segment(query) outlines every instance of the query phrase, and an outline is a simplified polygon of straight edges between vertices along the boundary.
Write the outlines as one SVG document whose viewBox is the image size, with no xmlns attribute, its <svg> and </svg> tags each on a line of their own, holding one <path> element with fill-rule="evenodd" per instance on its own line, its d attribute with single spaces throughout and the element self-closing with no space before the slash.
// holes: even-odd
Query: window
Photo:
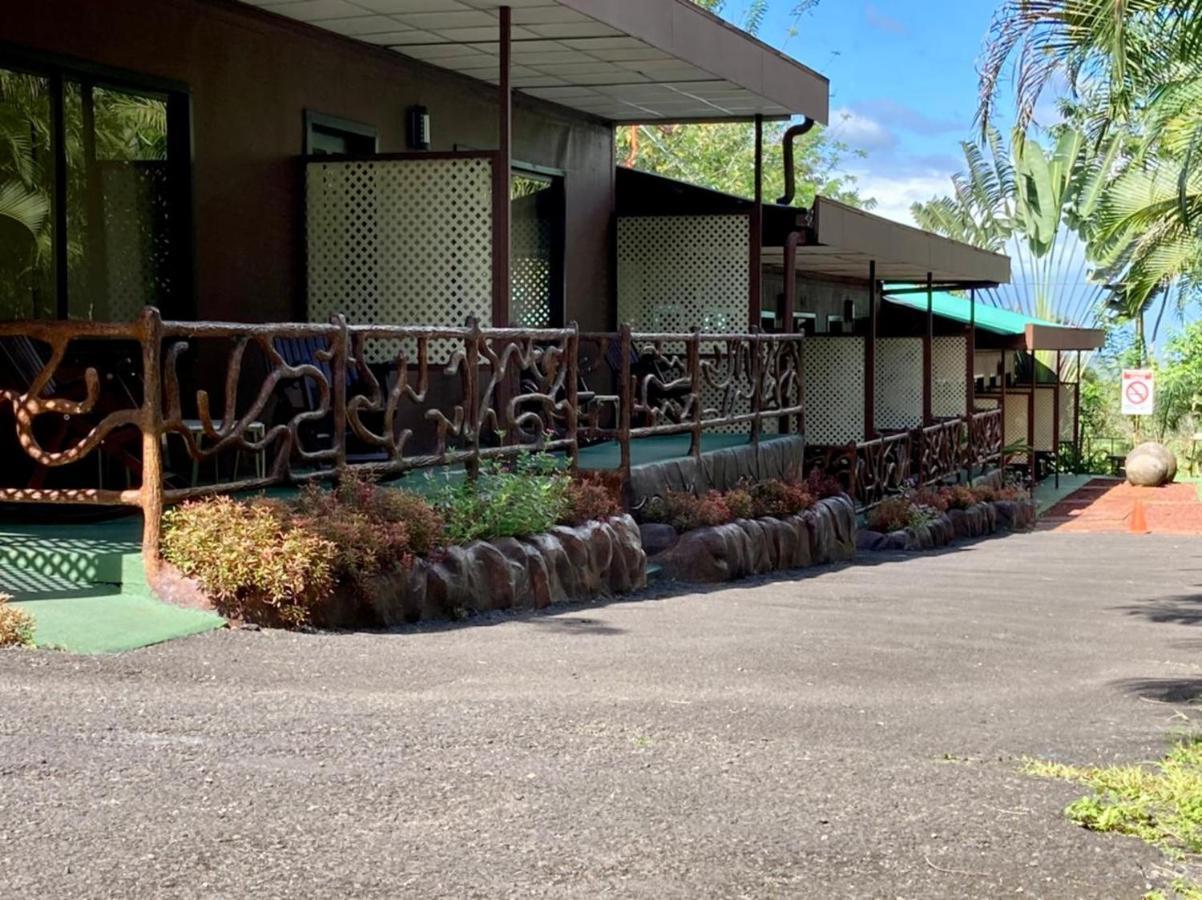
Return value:
<svg viewBox="0 0 1202 900">
<path fill-rule="evenodd" d="M 564 294 L 563 242 L 565 226 L 563 177 L 522 168 L 514 171 L 511 183 L 511 268 L 512 318 L 517 325 L 530 328 L 562 326 Z"/>
<path fill-rule="evenodd" d="M 191 306 L 189 149 L 187 95 L 176 91 L 147 91 L 126 81 L 23 60 L 9 69 L 0 57 L 0 318 L 68 318 L 104 321 L 129 321 L 146 305 L 157 305 L 167 316 L 185 314 Z"/>
<path fill-rule="evenodd" d="M 844 316 L 833 315 L 827 314 L 827 332 L 831 334 L 844 334 Z"/>
<path fill-rule="evenodd" d="M 305 111 L 305 155 L 343 155 L 366 156 L 376 154 L 378 145 L 377 131 L 374 127 L 311 111 Z"/>
</svg>

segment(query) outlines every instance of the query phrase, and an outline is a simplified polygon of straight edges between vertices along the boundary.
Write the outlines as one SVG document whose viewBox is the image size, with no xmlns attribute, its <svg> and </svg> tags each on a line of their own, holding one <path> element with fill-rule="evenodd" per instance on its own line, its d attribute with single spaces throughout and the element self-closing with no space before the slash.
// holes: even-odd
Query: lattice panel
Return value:
<svg viewBox="0 0 1202 900">
<path fill-rule="evenodd" d="M 1073 420 L 1074 422 L 1075 388 L 1074 384 L 1064 384 L 1059 387 L 1061 391 L 1060 414 L 1060 441 L 1073 441 L 1074 437 Z"/>
<path fill-rule="evenodd" d="M 1050 452 L 1055 450 L 1054 430 L 1055 418 L 1055 387 L 1038 388 L 1035 393 L 1035 449 L 1040 452 Z"/>
<path fill-rule="evenodd" d="M 1026 444 L 1028 439 L 1028 396 L 1024 393 L 1020 394 L 1008 393 L 1005 399 L 1005 424 L 1004 435 L 1006 444 Z M 1011 461 L 1025 461 L 1027 457 L 1025 453 L 1019 453 L 1011 456 Z"/>
<path fill-rule="evenodd" d="M 325 322 L 334 313 L 343 313 L 351 323 L 460 326 L 475 316 L 483 327 L 490 324 L 492 276 L 491 269 L 491 161 L 481 158 L 308 163 L 306 174 L 308 293 L 309 321 Z M 390 357 L 396 349 L 383 347 L 373 344 L 374 361 Z M 440 356 L 450 347 L 431 347 Z"/>
<path fill-rule="evenodd" d="M 875 422 L 877 428 L 884 430 L 915 428 L 923 422 L 923 363 L 922 342 L 921 338 L 879 338 L 876 347 Z"/>
<path fill-rule="evenodd" d="M 805 426 L 807 443 L 814 445 L 833 445 L 862 440 L 864 436 L 864 341 L 857 337 L 819 337 L 806 338 L 803 352 L 804 360 Z"/>
<path fill-rule="evenodd" d="M 967 402 L 966 365 L 967 337 L 952 335 L 935 337 L 932 341 L 932 414 L 937 417 L 965 416 Z"/>
<path fill-rule="evenodd" d="M 544 220 L 514 217 L 511 250 L 512 318 L 516 325 L 529 328 L 549 328 L 552 323 L 552 277 L 551 254 L 552 239 L 550 223 Z"/>
<path fill-rule="evenodd" d="M 748 273 L 749 221 L 745 215 L 723 215 L 715 216 L 665 216 L 620 218 L 617 228 L 618 321 L 631 324 L 637 332 L 690 332 L 696 329 L 709 332 L 745 332 L 748 320 Z"/>
</svg>

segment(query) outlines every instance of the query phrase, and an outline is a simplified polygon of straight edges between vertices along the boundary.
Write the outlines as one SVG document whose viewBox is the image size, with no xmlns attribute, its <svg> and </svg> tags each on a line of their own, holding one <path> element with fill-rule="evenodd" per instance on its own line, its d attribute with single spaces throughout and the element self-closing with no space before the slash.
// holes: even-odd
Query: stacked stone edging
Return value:
<svg viewBox="0 0 1202 900">
<path fill-rule="evenodd" d="M 950 510 L 928 523 L 888 533 L 862 529 L 856 534 L 857 549 L 870 552 L 892 550 L 913 551 L 931 549 L 948 545 L 954 541 L 991 535 L 1000 530 L 1014 531 L 1027 529 L 1033 526 L 1036 516 L 1035 505 L 1029 501 L 1004 501 L 980 502 L 964 510 Z"/>
<path fill-rule="evenodd" d="M 660 566 L 667 577 L 686 582 L 718 583 L 770 572 L 852 559 L 855 554 L 855 508 L 848 497 L 838 496 L 821 500 L 811 509 L 797 515 L 737 520 L 727 524 L 697 529 L 677 536 L 670 526 L 643 525 L 642 530 L 645 547 L 651 555 L 649 563 Z"/>
<path fill-rule="evenodd" d="M 369 579 L 360 592 L 346 586 L 318 617 L 320 625 L 337 627 L 394 626 L 429 619 L 457 617 L 465 613 L 515 609 L 540 609 L 556 603 L 622 594 L 638 590 L 646 586 L 646 556 L 641 545 L 638 525 L 627 515 L 571 527 L 559 526 L 546 533 L 523 538 L 503 538 L 447 548 L 438 558 L 418 558 L 410 569 Z"/>
</svg>

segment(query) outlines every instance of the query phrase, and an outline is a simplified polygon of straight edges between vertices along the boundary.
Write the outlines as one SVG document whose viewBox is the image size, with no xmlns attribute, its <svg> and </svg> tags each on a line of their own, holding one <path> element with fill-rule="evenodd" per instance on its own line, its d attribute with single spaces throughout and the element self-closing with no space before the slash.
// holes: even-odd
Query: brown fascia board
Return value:
<svg viewBox="0 0 1202 900">
<path fill-rule="evenodd" d="M 1027 350 L 1059 351 L 1096 350 L 1105 343 L 1105 332 L 1101 330 L 1041 325 L 1030 323 L 1026 325 L 1025 344 Z"/>
<path fill-rule="evenodd" d="M 852 249 L 883 262 L 904 262 L 925 268 L 939 278 L 941 273 L 956 275 L 958 279 L 1004 283 L 1010 282 L 1010 258 L 893 221 L 824 197 L 815 199 L 813 220 L 818 244 Z"/>
<path fill-rule="evenodd" d="M 793 112 L 826 124 L 829 119 L 829 80 L 823 76 L 687 0 L 558 0 L 561 4 L 651 45 L 662 51 L 740 86 Z"/>
</svg>

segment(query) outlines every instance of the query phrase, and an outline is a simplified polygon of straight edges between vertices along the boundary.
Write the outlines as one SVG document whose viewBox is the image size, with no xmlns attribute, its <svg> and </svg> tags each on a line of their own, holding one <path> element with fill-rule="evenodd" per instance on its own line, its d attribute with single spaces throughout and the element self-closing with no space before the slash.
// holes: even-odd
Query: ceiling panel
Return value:
<svg viewBox="0 0 1202 900">
<path fill-rule="evenodd" d="M 757 113 L 773 116 L 804 114 L 825 121 L 828 90 L 824 79 L 715 18 L 680 0 L 632 0 L 619 4 L 606 0 L 242 0 L 251 5 L 369 44 L 380 46 L 442 68 L 494 84 L 498 81 L 498 7 L 508 5 L 513 11 L 513 86 L 536 96 L 616 121 L 745 118 Z M 782 71 L 799 84 L 781 84 Z"/>
</svg>

